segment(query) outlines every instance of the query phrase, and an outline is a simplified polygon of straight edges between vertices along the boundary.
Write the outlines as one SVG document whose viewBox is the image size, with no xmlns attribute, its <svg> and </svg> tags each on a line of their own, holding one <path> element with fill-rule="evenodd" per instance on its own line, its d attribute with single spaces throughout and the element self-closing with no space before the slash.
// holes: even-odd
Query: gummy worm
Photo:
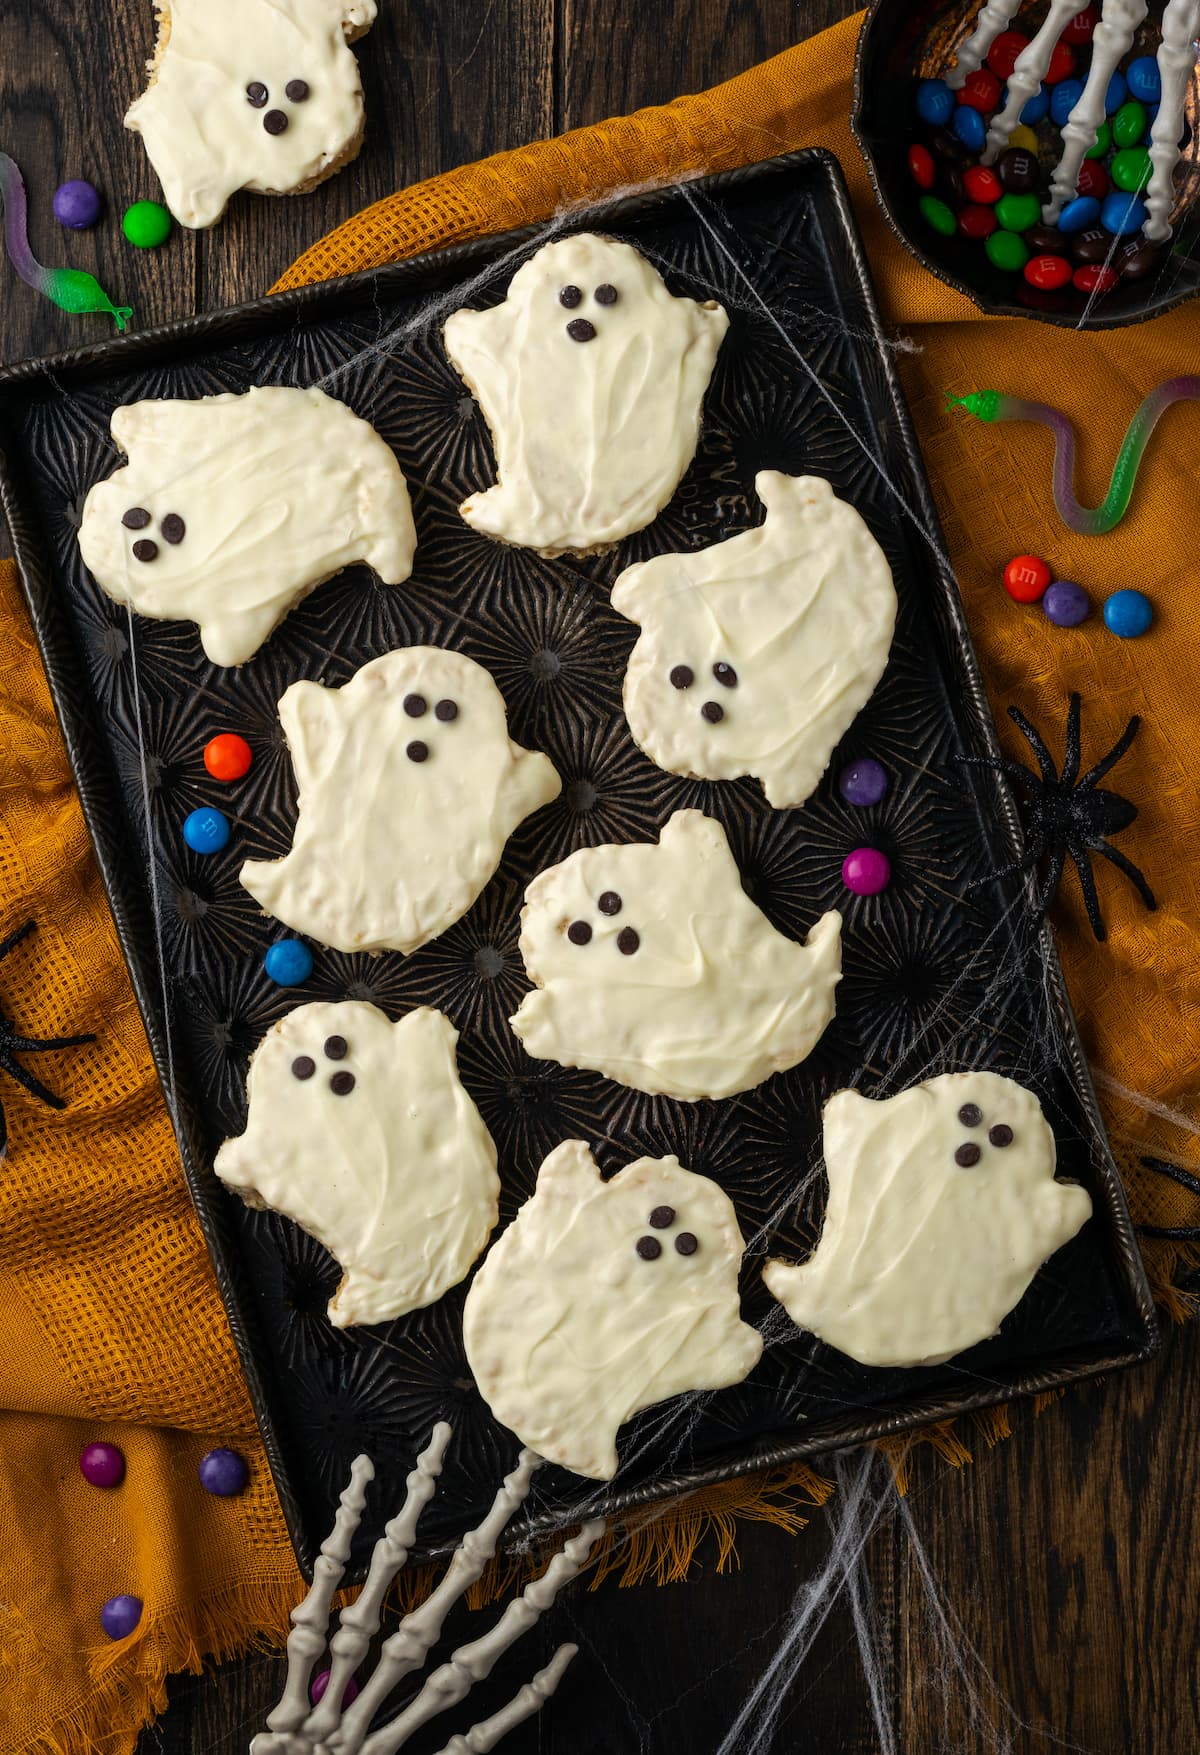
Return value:
<svg viewBox="0 0 1200 1755">
<path fill-rule="evenodd" d="M 1094 535 L 1107 533 L 1121 521 L 1128 507 L 1141 459 L 1160 418 L 1173 403 L 1182 400 L 1200 400 L 1200 376 L 1182 376 L 1164 380 L 1145 397 L 1133 416 L 1120 447 L 1108 490 L 1102 502 L 1092 509 L 1081 505 L 1074 494 L 1075 433 L 1069 417 L 1049 405 L 1016 398 L 991 390 L 946 399 L 946 408 L 963 407 L 983 422 L 1006 421 L 1039 422 L 1050 428 L 1055 438 L 1053 489 L 1056 507 L 1065 524 L 1076 533 Z"/>
<path fill-rule="evenodd" d="M 70 268 L 52 269 L 43 267 L 34 256 L 28 243 L 26 190 L 19 167 L 8 155 L 0 151 L 0 205 L 3 209 L 5 245 L 12 265 L 23 280 L 61 309 L 73 314 L 104 312 L 112 316 L 119 331 L 124 331 L 133 313 L 130 307 L 115 307 L 90 272 Z"/>
</svg>

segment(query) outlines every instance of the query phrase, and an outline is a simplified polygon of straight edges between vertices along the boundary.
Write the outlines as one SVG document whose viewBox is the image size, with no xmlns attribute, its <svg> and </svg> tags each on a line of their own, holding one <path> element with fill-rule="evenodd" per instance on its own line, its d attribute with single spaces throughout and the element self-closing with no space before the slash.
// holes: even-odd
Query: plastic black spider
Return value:
<svg viewBox="0 0 1200 1755">
<path fill-rule="evenodd" d="M 1200 1178 L 1180 1167 L 1152 1157 L 1142 1157 L 1139 1161 L 1142 1166 L 1168 1178 L 1188 1190 L 1191 1194 L 1200 1196 Z M 1160 1226 L 1144 1224 L 1135 1227 L 1142 1235 L 1164 1239 L 1193 1242 L 1200 1241 L 1200 1227 L 1182 1226 Z"/>
<path fill-rule="evenodd" d="M 970 763 L 998 769 L 1023 785 L 1029 794 L 1025 853 L 984 881 L 991 881 L 1034 866 L 1047 854 L 1049 861 L 1035 900 L 1035 916 L 1041 919 L 1059 885 L 1068 853 L 1078 873 L 1089 920 L 1096 940 L 1107 938 L 1089 854 L 1102 855 L 1130 880 L 1148 910 L 1156 910 L 1157 902 L 1142 872 L 1122 853 L 1110 845 L 1107 837 L 1128 827 L 1138 815 L 1134 803 L 1097 785 L 1129 749 L 1140 727 L 1139 716 L 1132 717 L 1118 741 L 1101 760 L 1079 779 L 1081 698 L 1077 692 L 1069 695 L 1064 764 L 1060 775 L 1041 735 L 1015 705 L 1007 712 L 1029 743 L 1040 769 L 1040 778 L 1021 764 L 1006 758 L 966 758 Z"/>
<path fill-rule="evenodd" d="M 19 1033 L 12 1021 L 0 1010 L 0 1072 L 6 1073 L 36 1098 L 55 1109 L 65 1108 L 65 1102 L 51 1091 L 37 1078 L 18 1062 L 15 1055 L 51 1051 L 93 1042 L 96 1038 L 90 1034 L 51 1039 L 29 1038 Z M 29 920 L 0 943 L 0 963 L 35 929 L 35 921 Z M 0 1158 L 7 1151 L 7 1125 L 2 1104 L 0 1104 Z"/>
</svg>

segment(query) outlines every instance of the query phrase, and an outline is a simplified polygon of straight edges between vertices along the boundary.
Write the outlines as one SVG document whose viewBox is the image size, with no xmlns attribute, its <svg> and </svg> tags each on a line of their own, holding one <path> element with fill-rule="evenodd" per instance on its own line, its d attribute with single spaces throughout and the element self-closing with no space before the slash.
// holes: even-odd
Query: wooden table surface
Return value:
<svg viewBox="0 0 1200 1755">
<path fill-rule="evenodd" d="M 686 1586 L 580 1592 L 561 1604 L 536 1650 L 503 1667 L 504 1697 L 558 1638 L 575 1637 L 582 1650 L 558 1700 L 506 1746 L 519 1755 L 711 1755 L 772 1663 L 774 1728 L 750 1733 L 739 1749 L 793 1755 L 1067 1748 L 1107 1755 L 1194 1755 L 1200 1746 L 1197 1604 L 1200 1599 L 1200 1435 L 1196 1390 L 1200 1335 L 1176 1329 L 1150 1367 L 1073 1391 L 1039 1418 L 1016 1409 L 1014 1437 L 961 1471 L 923 1451 L 903 1513 L 888 1491 L 884 1515 L 865 1543 L 866 1616 L 875 1630 L 879 1727 L 859 1655 L 854 1609 L 845 1592 L 809 1619 L 804 1644 L 787 1641 L 807 1603 L 826 1601 L 819 1585 L 837 1523 L 820 1511 L 797 1537 L 751 1523 L 739 1534 L 740 1569 L 717 1576 L 709 1548 Z M 177 232 L 162 252 L 136 253 L 121 240 L 117 216 L 127 201 L 159 193 L 138 142 L 120 126 L 153 39 L 150 0 L 0 0 L 0 145 L 23 165 L 30 188 L 32 246 L 46 263 L 90 267 L 117 302 L 133 303 L 141 325 L 259 294 L 303 247 L 368 202 L 414 180 L 501 148 L 706 87 L 852 11 L 846 0 L 414 0 L 381 0 L 380 21 L 359 49 L 369 112 L 366 145 L 353 167 L 299 201 L 238 197 L 211 233 Z M 244 1749 L 277 1694 L 280 1661 L 260 1655 L 172 1685 L 169 1712 L 141 1741 L 138 1755 L 219 1755 Z M 65 317 L 15 280 L 5 264 L 0 311 L 0 360 L 51 352 L 98 332 L 99 321 Z M 61 179 L 86 175 L 110 195 L 115 210 L 93 234 L 64 234 L 51 219 L 50 197 Z M 884 1465 L 875 1463 L 872 1489 L 884 1490 Z"/>
</svg>

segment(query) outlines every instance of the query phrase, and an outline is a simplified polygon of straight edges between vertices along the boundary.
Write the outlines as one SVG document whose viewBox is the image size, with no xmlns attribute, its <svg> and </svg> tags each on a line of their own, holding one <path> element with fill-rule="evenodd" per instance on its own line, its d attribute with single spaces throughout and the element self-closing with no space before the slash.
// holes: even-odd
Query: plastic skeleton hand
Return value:
<svg viewBox="0 0 1200 1755">
<path fill-rule="evenodd" d="M 366 1455 L 356 1458 L 331 1531 L 321 1548 L 310 1593 L 292 1614 L 293 1630 L 287 1642 L 288 1666 L 283 1696 L 250 1746 L 252 1755 L 392 1755 L 424 1724 L 463 1698 L 490 1673 L 499 1657 L 549 1609 L 561 1588 L 578 1574 L 604 1527 L 602 1519 L 586 1523 L 481 1638 L 457 1648 L 394 1719 L 371 1732 L 370 1722 L 399 1681 L 422 1667 L 450 1609 L 482 1574 L 503 1530 L 525 1498 L 542 1458 L 524 1449 L 482 1522 L 463 1537 L 440 1584 L 382 1645 L 377 1669 L 350 1706 L 341 1706 L 344 1690 L 379 1627 L 385 1593 L 408 1557 L 422 1510 L 434 1495 L 452 1428 L 439 1422 L 408 1478 L 405 1502 L 375 1545 L 366 1581 L 356 1602 L 342 1610 L 336 1632 L 328 1639 L 330 1601 L 342 1578 L 374 1469 Z M 485 1755 L 515 1726 L 541 1709 L 574 1656 L 577 1647 L 565 1643 L 504 1708 L 446 1743 L 440 1755 Z M 327 1647 L 332 1661 L 326 1690 L 317 1706 L 310 1705 L 310 1674 Z"/>
</svg>

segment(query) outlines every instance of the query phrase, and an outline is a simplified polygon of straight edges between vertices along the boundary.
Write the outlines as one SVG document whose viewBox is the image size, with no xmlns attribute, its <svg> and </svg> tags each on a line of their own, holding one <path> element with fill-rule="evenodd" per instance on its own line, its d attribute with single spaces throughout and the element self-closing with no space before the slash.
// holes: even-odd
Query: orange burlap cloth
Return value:
<svg viewBox="0 0 1200 1755">
<path fill-rule="evenodd" d="M 95 1031 L 97 1045 L 40 1059 L 39 1069 L 70 1103 L 56 1115 L 3 1081 L 12 1142 L 0 1184 L 0 1600 L 0 1750 L 125 1751 L 163 1699 L 166 1674 L 262 1637 L 278 1639 L 300 1587 L 84 830 L 39 664 L 10 568 L 1 567 L 0 592 L 0 936 L 32 915 L 40 928 L 0 969 L 0 1008 L 34 1035 Z M 1197 1224 L 1200 1206 L 1181 1186 L 1141 1168 L 1143 1155 L 1198 1169 L 1200 793 L 1198 540 L 1200 536 L 1200 413 L 1182 406 L 1165 417 L 1124 524 L 1102 540 L 1065 533 L 1050 507 L 1050 436 L 1041 430 L 983 426 L 942 413 L 942 392 L 994 387 L 1063 406 L 1082 435 L 1082 497 L 1100 499 L 1126 422 L 1145 391 L 1196 360 L 1197 308 L 1109 335 L 1075 335 L 1028 322 L 989 320 L 921 272 L 878 217 L 847 123 L 855 19 L 712 91 L 459 170 L 381 202 L 311 249 L 280 285 L 346 273 L 451 241 L 548 217 L 559 204 L 654 178 L 727 168 L 810 143 L 832 147 L 848 174 L 889 328 L 913 347 L 898 356 L 996 713 L 1015 701 L 1056 741 L 1070 688 L 1085 696 L 1085 764 L 1107 749 L 1136 710 L 1146 723 L 1114 782 L 1141 810 L 1120 844 L 1148 874 L 1161 908 L 1149 916 L 1115 871 L 1098 873 L 1110 942 L 1095 945 L 1072 877 L 1055 912 L 1062 957 L 1136 1219 L 1159 1227 Z M 679 1577 L 706 1527 L 727 1556 L 737 1516 L 766 1516 L 794 1528 L 823 1485 L 805 1471 L 788 1481 L 735 1483 L 635 1539 L 634 1573 Z M 1017 550 L 1040 551 L 1099 598 L 1122 584 L 1145 587 L 1158 611 L 1149 637 L 1120 643 L 1093 621 L 1070 633 L 1011 603 L 997 584 L 1003 562 Z M 251 1460 L 251 1486 L 239 1500 L 215 1501 L 197 1487 L 196 1460 L 212 1442 L 233 1443 Z M 80 1445 L 98 1437 L 119 1441 L 130 1464 L 125 1485 L 108 1494 L 86 1486 L 76 1465 Z M 98 1606 L 119 1591 L 145 1600 L 140 1630 L 119 1646 L 104 1640 Z M 1162 1238 L 1148 1245 L 1158 1295 L 1179 1310 L 1170 1280 L 1191 1246 Z M 1001 735 L 1014 756 L 1026 753 L 1003 717 Z M 940 1434 L 944 1453 L 964 1457 L 961 1437 Z"/>
</svg>

